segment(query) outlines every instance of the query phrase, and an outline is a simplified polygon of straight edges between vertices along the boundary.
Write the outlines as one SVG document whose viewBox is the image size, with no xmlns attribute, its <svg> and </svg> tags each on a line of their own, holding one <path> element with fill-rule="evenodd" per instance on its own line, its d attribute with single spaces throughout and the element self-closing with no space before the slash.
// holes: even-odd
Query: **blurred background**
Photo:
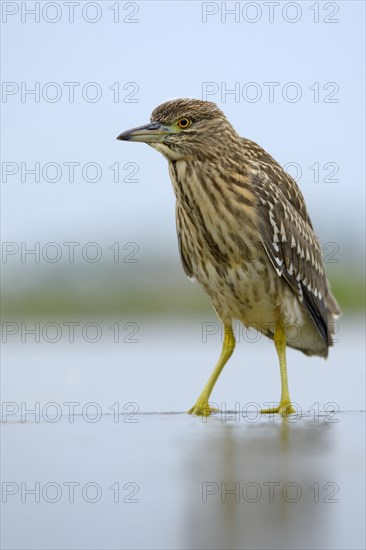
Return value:
<svg viewBox="0 0 366 550">
<path fill-rule="evenodd" d="M 143 376 L 146 372 L 141 352 L 149 338 L 155 343 L 154 365 L 165 365 L 172 378 L 185 375 L 186 364 L 196 365 L 192 337 L 204 354 L 204 364 L 208 373 L 220 349 L 220 328 L 204 291 L 187 279 L 180 264 L 175 227 L 175 202 L 165 159 L 145 144 L 121 143 L 114 138 L 123 130 L 147 122 L 154 107 L 167 99 L 188 96 L 216 101 L 241 134 L 259 143 L 298 180 L 323 249 L 325 264 L 333 290 L 345 314 L 336 326 L 339 341 L 349 343 L 346 353 L 363 353 L 364 265 L 364 89 L 360 74 L 364 62 L 362 17 L 364 8 L 361 2 L 301 4 L 229 3 L 153 2 L 81 3 L 72 7 L 59 3 L 5 2 L 2 6 L 2 78 L 2 161 L 2 302 L 6 348 L 29 349 L 33 344 L 51 354 L 72 353 L 80 345 L 93 354 L 104 345 L 117 341 L 113 349 L 119 361 L 132 352 Z M 273 352 L 267 341 L 244 331 L 238 339 L 245 349 L 233 359 L 244 365 L 249 342 L 256 353 Z M 187 407 L 164 394 L 146 402 L 143 387 L 137 394 L 145 409 Z M 328 362 L 315 358 L 310 361 L 296 352 L 296 363 L 315 370 L 333 368 L 341 354 L 332 352 Z M 167 354 L 185 349 L 184 367 L 171 369 Z M 206 374 L 198 370 L 191 399 Z M 171 330 L 180 340 L 174 343 L 164 335 Z M 348 409 L 354 396 L 352 389 L 344 404 Z M 110 386 L 105 380 L 98 390 L 109 392 Z M 70 391 L 67 380 L 56 391 Z M 247 380 L 248 373 L 242 367 L 238 375 Z M 74 366 L 79 378 L 82 365 Z M 185 327 L 175 331 L 176 321 Z"/>
<path fill-rule="evenodd" d="M 362 308 L 364 249 L 364 89 L 359 75 L 364 62 L 362 20 L 364 6 L 359 2 L 316 4 L 319 13 L 297 2 L 292 9 L 281 3 L 273 11 L 261 3 L 227 3 L 221 9 L 218 3 L 156 2 L 101 4 L 80 3 L 72 12 L 61 3 L 39 8 L 39 23 L 32 2 L 3 2 L 2 62 L 3 93 L 2 114 L 2 168 L 2 234 L 3 246 L 3 280 L 7 315 L 77 313 L 98 314 L 141 312 L 191 314 L 193 310 L 210 311 L 206 298 L 185 279 L 179 264 L 175 231 L 174 199 L 165 160 L 148 146 L 116 142 L 115 137 L 123 130 L 149 121 L 153 108 L 169 98 L 194 97 L 216 101 L 240 134 L 258 142 L 295 176 L 306 199 L 311 216 L 324 250 L 325 262 L 335 293 L 345 311 L 354 312 Z M 94 241 L 99 247 L 83 248 Z M 38 255 L 25 253 L 38 248 Z M 74 263 L 68 260 L 74 250 Z"/>
<path fill-rule="evenodd" d="M 148 122 L 152 109 L 167 99 L 190 96 L 217 102 L 240 134 L 259 143 L 297 179 L 321 243 L 332 289 L 344 313 L 336 327 L 336 343 L 327 362 L 289 350 L 289 376 L 293 399 L 304 412 L 315 405 L 323 413 L 329 403 L 339 411 L 364 410 L 364 266 L 365 262 L 364 81 L 364 3 L 355 1 L 321 2 L 81 2 L 2 2 L 2 138 L 2 326 L 3 340 L 2 401 L 14 403 L 14 419 L 21 413 L 21 404 L 58 402 L 64 415 L 63 402 L 98 403 L 104 415 L 114 403 L 129 404 L 139 412 L 184 411 L 192 405 L 211 371 L 220 351 L 221 330 L 205 294 L 187 279 L 180 264 L 175 229 L 175 202 L 165 159 L 147 145 L 116 142 L 116 136 L 124 130 Z M 213 400 L 227 409 L 277 400 L 280 392 L 277 361 L 273 345 L 261 336 L 236 325 L 238 348 L 214 391 Z M 189 520 L 174 531 L 166 547 L 204 547 L 210 539 L 200 539 Z M 7 547 L 58 547 L 50 533 L 27 543 L 16 529 L 17 507 L 6 539 Z M 245 453 L 234 431 L 214 435 L 225 449 Z M 174 475 L 169 494 L 185 486 L 187 471 Z M 27 439 L 12 436 L 15 456 L 23 455 Z M 173 463 L 177 427 L 166 428 Z M 134 547 L 132 533 L 122 544 L 110 537 L 110 547 Z M 265 431 L 254 435 L 263 439 L 256 452 L 270 452 Z M 211 432 L 206 433 L 201 457 L 212 452 Z M 139 449 L 148 434 L 136 432 L 130 443 Z M 320 547 L 319 542 L 300 537 L 299 547 Z M 327 452 L 310 436 L 314 454 Z M 165 547 L 157 533 L 148 547 Z M 185 448 L 192 461 L 195 440 L 190 439 Z M 295 434 L 294 460 L 303 452 L 295 443 L 303 438 Z M 355 528 L 354 548 L 361 547 L 360 531 Z M 16 478 L 13 454 L 9 453 L 7 463 Z M 76 547 L 94 544 L 80 535 Z M 190 423 L 182 427 L 186 438 L 193 427 Z M 199 479 L 205 464 L 200 462 L 195 470 Z M 324 537 L 324 548 L 338 539 Z M 125 458 L 129 467 L 136 459 L 136 454 Z M 163 455 L 156 454 L 156 464 L 164 465 Z M 33 469 L 20 464 L 31 478 Z M 177 533 L 190 527 L 189 537 Z M 40 442 L 40 457 L 48 454 Z M 239 547 L 224 537 L 227 547 Z M 360 425 L 353 424 L 357 439 Z"/>
</svg>

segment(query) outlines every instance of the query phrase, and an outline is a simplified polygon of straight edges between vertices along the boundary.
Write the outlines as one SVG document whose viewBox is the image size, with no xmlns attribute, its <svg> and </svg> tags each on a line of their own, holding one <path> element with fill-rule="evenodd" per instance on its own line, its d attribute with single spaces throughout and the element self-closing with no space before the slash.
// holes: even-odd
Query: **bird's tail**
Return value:
<svg viewBox="0 0 366 550">
<path fill-rule="evenodd" d="M 338 319 L 341 315 L 342 313 L 340 308 L 337 302 L 330 289 L 329 281 L 327 281 L 327 286 L 326 303 L 327 311 L 329 318 Z"/>
<path fill-rule="evenodd" d="M 328 316 L 329 341 L 329 346 L 334 345 L 334 340 L 333 336 L 337 331 L 337 327 L 335 322 L 342 314 L 341 310 L 337 302 L 330 289 L 329 281 L 327 281 L 326 305 Z"/>
</svg>

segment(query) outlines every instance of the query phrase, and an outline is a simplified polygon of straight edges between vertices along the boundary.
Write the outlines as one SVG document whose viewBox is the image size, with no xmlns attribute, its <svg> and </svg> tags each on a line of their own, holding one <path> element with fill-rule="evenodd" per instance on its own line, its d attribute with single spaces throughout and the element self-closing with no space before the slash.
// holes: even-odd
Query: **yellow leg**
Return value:
<svg viewBox="0 0 366 550">
<path fill-rule="evenodd" d="M 189 414 L 193 414 L 207 416 L 216 410 L 208 405 L 208 400 L 215 384 L 220 374 L 228 360 L 232 354 L 235 346 L 235 339 L 231 326 L 224 325 L 224 340 L 221 354 L 217 364 L 208 381 L 193 407 L 187 411 Z"/>
<path fill-rule="evenodd" d="M 273 408 L 264 409 L 260 410 L 262 414 L 270 414 L 277 413 L 283 416 L 296 412 L 291 403 L 288 386 L 286 359 L 286 333 L 284 328 L 281 324 L 277 324 L 275 329 L 274 340 L 280 364 L 281 380 L 281 397 L 279 405 Z"/>
</svg>

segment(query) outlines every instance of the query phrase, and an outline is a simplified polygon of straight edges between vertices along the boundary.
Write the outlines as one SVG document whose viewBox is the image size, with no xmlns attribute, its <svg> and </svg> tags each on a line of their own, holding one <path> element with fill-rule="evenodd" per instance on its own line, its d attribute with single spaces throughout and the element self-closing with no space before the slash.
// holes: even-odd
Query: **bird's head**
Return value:
<svg viewBox="0 0 366 550">
<path fill-rule="evenodd" d="M 169 160 L 191 159 L 200 160 L 209 160 L 222 153 L 223 144 L 228 145 L 237 134 L 223 113 L 215 103 L 194 99 L 175 99 L 162 104 L 153 110 L 150 120 L 150 123 L 124 132 L 117 137 L 118 140 L 141 142 L 146 143 L 160 152 Z"/>
</svg>

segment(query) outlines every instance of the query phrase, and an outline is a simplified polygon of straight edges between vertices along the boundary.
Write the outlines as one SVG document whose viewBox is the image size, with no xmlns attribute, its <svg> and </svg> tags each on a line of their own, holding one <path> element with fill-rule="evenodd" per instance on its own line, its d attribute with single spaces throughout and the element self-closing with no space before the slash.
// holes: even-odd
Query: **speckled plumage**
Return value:
<svg viewBox="0 0 366 550">
<path fill-rule="evenodd" d="M 285 325 L 295 324 L 293 338 L 289 338 L 287 344 L 308 354 L 326 356 L 332 341 L 328 326 L 340 311 L 330 291 L 323 265 L 320 244 L 313 230 L 303 197 L 296 183 L 269 154 L 254 142 L 240 137 L 215 104 L 196 100 L 179 100 L 165 103 L 152 112 L 151 120 L 169 124 L 180 116 L 189 116 L 192 120 L 203 121 L 211 126 L 213 143 L 206 139 L 200 148 L 199 133 L 194 133 L 194 123 L 187 131 L 187 140 L 177 146 L 173 143 L 152 145 L 168 158 L 170 175 L 177 201 L 176 206 L 177 232 L 183 267 L 189 277 L 194 277 L 208 294 L 220 319 L 226 324 L 232 319 L 238 319 L 248 326 L 253 326 L 271 338 L 275 322 L 280 318 Z M 210 136 L 209 127 L 205 133 Z"/>
<path fill-rule="evenodd" d="M 222 112 L 214 103 L 191 99 L 179 99 L 166 102 L 155 109 L 151 116 L 151 124 L 120 134 L 119 139 L 146 142 L 164 155 L 169 162 L 169 172 L 176 198 L 176 218 L 179 249 L 184 270 L 190 278 L 195 278 L 206 292 L 225 328 L 225 338 L 219 362 L 194 407 L 189 411 L 198 414 L 209 414 L 208 398 L 223 367 L 234 349 L 235 341 L 232 331 L 232 320 L 238 320 L 274 339 L 280 360 L 282 391 L 279 407 L 261 412 L 293 413 L 288 390 L 285 351 L 286 345 L 300 350 L 306 354 L 326 357 L 332 338 L 328 327 L 341 312 L 332 294 L 325 273 L 319 241 L 313 230 L 304 199 L 296 183 L 268 153 L 255 143 L 239 136 Z"/>
</svg>

